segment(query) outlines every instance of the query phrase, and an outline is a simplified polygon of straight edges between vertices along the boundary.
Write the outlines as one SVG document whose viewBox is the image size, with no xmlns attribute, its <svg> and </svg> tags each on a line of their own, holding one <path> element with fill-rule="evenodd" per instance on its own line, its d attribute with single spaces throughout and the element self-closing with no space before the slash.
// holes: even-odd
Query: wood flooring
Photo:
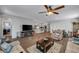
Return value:
<svg viewBox="0 0 79 59">
<path fill-rule="evenodd" d="M 21 38 L 17 38 L 17 41 L 18 39 L 21 45 L 27 53 L 27 48 L 31 46 L 36 43 L 37 40 L 45 37 L 51 37 L 51 34 L 49 33 L 42 33 L 38 34 L 34 34 L 33 36 Z M 63 53 L 65 52 L 66 47 L 68 39 L 69 38 L 63 38 L 63 40 L 59 41 L 55 41 L 58 43 L 63 45 L 60 52 Z"/>
</svg>

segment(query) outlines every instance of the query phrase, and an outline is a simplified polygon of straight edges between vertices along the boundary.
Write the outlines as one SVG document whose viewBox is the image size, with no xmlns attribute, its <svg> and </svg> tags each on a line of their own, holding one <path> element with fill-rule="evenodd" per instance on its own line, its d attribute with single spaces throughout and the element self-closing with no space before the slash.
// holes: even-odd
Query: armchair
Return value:
<svg viewBox="0 0 79 59">
<path fill-rule="evenodd" d="M 62 40 L 63 38 L 63 30 L 53 30 L 52 33 L 51 37 L 55 40 Z"/>
</svg>

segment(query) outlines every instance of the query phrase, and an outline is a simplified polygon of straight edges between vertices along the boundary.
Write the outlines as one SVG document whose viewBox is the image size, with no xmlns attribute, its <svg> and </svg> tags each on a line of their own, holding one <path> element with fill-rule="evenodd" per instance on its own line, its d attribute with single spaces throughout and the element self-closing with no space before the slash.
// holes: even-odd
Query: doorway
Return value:
<svg viewBox="0 0 79 59">
<path fill-rule="evenodd" d="M 11 31 L 12 27 L 10 22 L 4 22 L 3 25 L 3 36 L 5 37 L 6 41 L 8 41 L 12 38 Z"/>
</svg>

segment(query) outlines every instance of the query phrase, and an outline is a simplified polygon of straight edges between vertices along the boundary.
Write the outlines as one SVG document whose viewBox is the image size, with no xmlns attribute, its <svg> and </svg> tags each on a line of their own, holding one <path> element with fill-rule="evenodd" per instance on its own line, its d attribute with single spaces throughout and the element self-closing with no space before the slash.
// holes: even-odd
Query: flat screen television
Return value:
<svg viewBox="0 0 79 59">
<path fill-rule="evenodd" d="M 22 25 L 22 30 L 25 31 L 32 30 L 32 25 Z"/>
</svg>

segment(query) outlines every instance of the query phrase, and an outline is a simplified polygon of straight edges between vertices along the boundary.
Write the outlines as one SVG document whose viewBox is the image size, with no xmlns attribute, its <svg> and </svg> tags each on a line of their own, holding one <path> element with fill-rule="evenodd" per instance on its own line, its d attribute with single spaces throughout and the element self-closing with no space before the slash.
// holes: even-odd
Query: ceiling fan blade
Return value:
<svg viewBox="0 0 79 59">
<path fill-rule="evenodd" d="M 52 12 L 55 14 L 60 14 L 57 12 Z"/>
<path fill-rule="evenodd" d="M 43 12 L 38 12 L 39 14 L 44 13 L 48 13 L 45 11 L 41 11 Z"/>
<path fill-rule="evenodd" d="M 43 6 L 48 10 L 48 6 L 46 5 Z"/>
<path fill-rule="evenodd" d="M 63 4 L 62 6 L 60 6 L 56 8 L 53 9 L 56 10 L 57 10 L 65 7 L 64 6 Z"/>
</svg>

